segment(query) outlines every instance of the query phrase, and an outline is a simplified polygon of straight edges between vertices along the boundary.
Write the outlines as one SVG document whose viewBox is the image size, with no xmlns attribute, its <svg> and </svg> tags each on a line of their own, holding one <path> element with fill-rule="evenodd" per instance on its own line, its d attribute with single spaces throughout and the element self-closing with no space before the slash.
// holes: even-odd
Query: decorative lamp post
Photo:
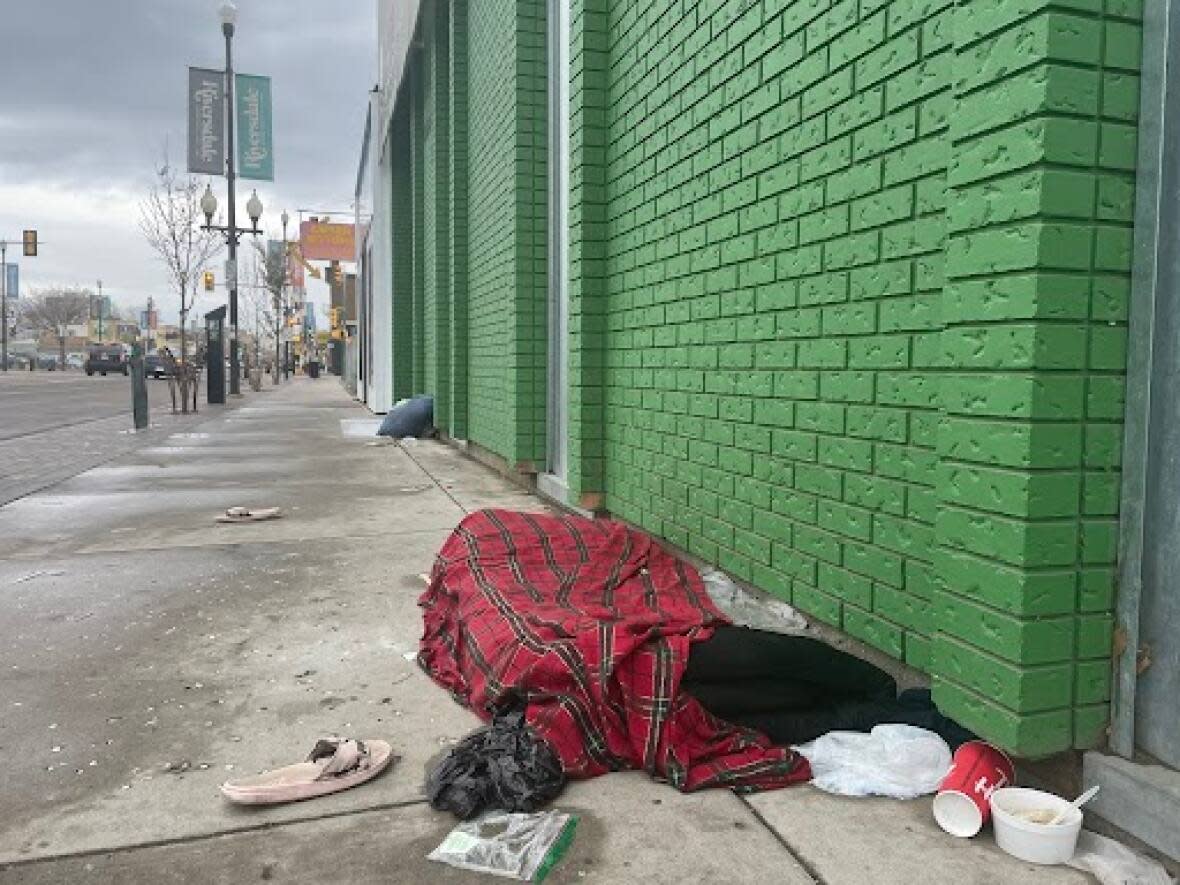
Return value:
<svg viewBox="0 0 1180 885">
<path fill-rule="evenodd" d="M 238 10 L 233 2 L 226 0 L 219 6 L 219 16 L 225 41 L 225 54 L 226 100 L 228 111 L 226 115 L 226 132 L 227 226 L 213 225 L 212 220 L 217 208 L 217 201 L 208 185 L 201 199 L 201 208 L 206 218 L 205 230 L 219 230 L 225 234 L 228 250 L 227 283 L 229 291 L 229 320 L 231 344 L 230 363 L 230 395 L 240 395 L 240 376 L 238 330 L 238 294 L 237 249 L 241 234 L 248 233 L 255 235 L 261 233 L 258 226 L 264 208 L 255 190 L 247 203 L 246 208 L 251 221 L 251 229 L 238 228 L 236 224 L 235 161 L 234 127 L 235 123 L 234 78 L 232 63 L 232 43 Z"/>
<path fill-rule="evenodd" d="M 228 248 L 227 285 L 229 292 L 229 329 L 231 342 L 230 365 L 230 395 L 240 395 L 240 377 L 238 327 L 238 294 L 237 249 L 241 234 L 248 233 L 254 235 L 261 233 L 258 224 L 263 212 L 262 202 L 254 190 L 245 208 L 251 221 L 251 228 L 238 228 L 236 224 L 236 208 L 235 185 L 236 179 L 234 129 L 235 122 L 234 75 L 232 64 L 232 43 L 238 10 L 233 2 L 226 0 L 219 6 L 219 16 L 225 41 L 226 100 L 228 111 L 226 115 L 226 132 L 227 224 L 223 226 L 213 225 L 212 220 L 217 208 L 217 200 L 208 184 L 199 204 L 207 220 L 202 229 L 220 231 L 225 234 Z"/>
</svg>

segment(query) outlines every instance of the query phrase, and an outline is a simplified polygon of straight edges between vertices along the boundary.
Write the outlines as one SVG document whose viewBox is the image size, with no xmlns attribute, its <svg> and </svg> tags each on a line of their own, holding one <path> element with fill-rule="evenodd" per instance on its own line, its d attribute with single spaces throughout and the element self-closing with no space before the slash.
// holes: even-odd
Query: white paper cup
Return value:
<svg viewBox="0 0 1180 885">
<path fill-rule="evenodd" d="M 979 832 L 983 824 L 983 815 L 974 801 L 962 791 L 946 790 L 938 793 L 933 800 L 933 815 L 938 823 L 947 833 L 962 838 L 971 838 Z"/>
</svg>

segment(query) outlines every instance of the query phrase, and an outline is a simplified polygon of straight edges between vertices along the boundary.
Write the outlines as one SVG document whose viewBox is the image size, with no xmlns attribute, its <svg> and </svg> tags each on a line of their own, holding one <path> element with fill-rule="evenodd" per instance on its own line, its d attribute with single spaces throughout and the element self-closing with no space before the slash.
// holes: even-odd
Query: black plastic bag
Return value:
<svg viewBox="0 0 1180 885">
<path fill-rule="evenodd" d="M 495 715 L 491 725 L 473 732 L 452 748 L 427 777 L 426 792 L 433 809 L 450 811 L 463 820 L 471 819 L 485 808 L 501 809 L 512 812 L 533 812 L 555 798 L 564 787 L 565 777 L 560 761 L 550 747 L 531 732 L 526 723 L 523 709 L 518 707 Z"/>
<path fill-rule="evenodd" d="M 433 397 L 429 395 L 422 395 L 399 401 L 388 412 L 378 430 L 377 435 L 388 436 L 396 438 L 420 437 L 433 427 Z"/>
</svg>

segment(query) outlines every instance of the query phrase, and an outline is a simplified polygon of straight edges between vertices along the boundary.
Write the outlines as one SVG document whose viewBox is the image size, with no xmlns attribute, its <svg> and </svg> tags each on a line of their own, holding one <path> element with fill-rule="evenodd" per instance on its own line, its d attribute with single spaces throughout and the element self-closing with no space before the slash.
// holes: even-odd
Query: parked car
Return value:
<svg viewBox="0 0 1180 885">
<path fill-rule="evenodd" d="M 68 369 L 83 370 L 85 363 L 85 355 L 77 353 L 69 353 L 66 358 L 66 366 Z"/>
<path fill-rule="evenodd" d="M 144 361 L 145 377 L 155 378 L 156 379 L 165 378 L 175 374 L 175 367 L 168 362 L 164 357 L 158 354 L 152 354 L 145 356 Z"/>
<path fill-rule="evenodd" d="M 85 365 L 86 375 L 91 376 L 97 372 L 104 376 L 111 372 L 117 372 L 126 376 L 129 370 L 128 363 L 124 349 L 118 345 L 94 345 L 89 348 Z"/>
<path fill-rule="evenodd" d="M 59 357 L 54 355 L 38 354 L 36 362 L 37 369 L 48 371 L 56 371 L 59 367 Z"/>
</svg>

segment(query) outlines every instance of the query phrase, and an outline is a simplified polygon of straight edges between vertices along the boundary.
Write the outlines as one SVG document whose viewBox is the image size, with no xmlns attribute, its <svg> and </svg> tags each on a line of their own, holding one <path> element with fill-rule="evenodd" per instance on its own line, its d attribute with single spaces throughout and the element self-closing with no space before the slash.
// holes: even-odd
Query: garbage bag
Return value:
<svg viewBox="0 0 1180 885">
<path fill-rule="evenodd" d="M 951 752 L 946 742 L 935 733 L 915 726 L 900 724 L 876 725 L 869 733 L 834 731 L 794 749 L 809 760 L 813 775 L 812 785 L 824 791 L 847 796 L 877 795 L 901 799 L 909 799 L 935 792 L 951 765 Z"/>
<path fill-rule="evenodd" d="M 491 811 L 474 820 L 462 823 L 455 827 L 438 847 L 428 855 L 428 859 L 464 869 L 526 881 L 541 882 L 566 851 L 572 841 L 577 820 L 574 816 L 556 811 L 526 814 Z"/>
<path fill-rule="evenodd" d="M 399 439 L 405 437 L 419 437 L 433 426 L 433 396 L 423 395 L 407 399 L 400 400 L 389 410 L 377 431 L 377 435 L 394 437 Z"/>
<path fill-rule="evenodd" d="M 559 759 L 549 746 L 528 728 L 522 706 L 496 714 L 491 724 L 472 733 L 451 749 L 428 775 L 425 792 L 435 810 L 447 810 L 466 821 L 487 807 L 518 812 L 533 812 L 557 796 L 565 785 L 565 775 Z"/>
</svg>

